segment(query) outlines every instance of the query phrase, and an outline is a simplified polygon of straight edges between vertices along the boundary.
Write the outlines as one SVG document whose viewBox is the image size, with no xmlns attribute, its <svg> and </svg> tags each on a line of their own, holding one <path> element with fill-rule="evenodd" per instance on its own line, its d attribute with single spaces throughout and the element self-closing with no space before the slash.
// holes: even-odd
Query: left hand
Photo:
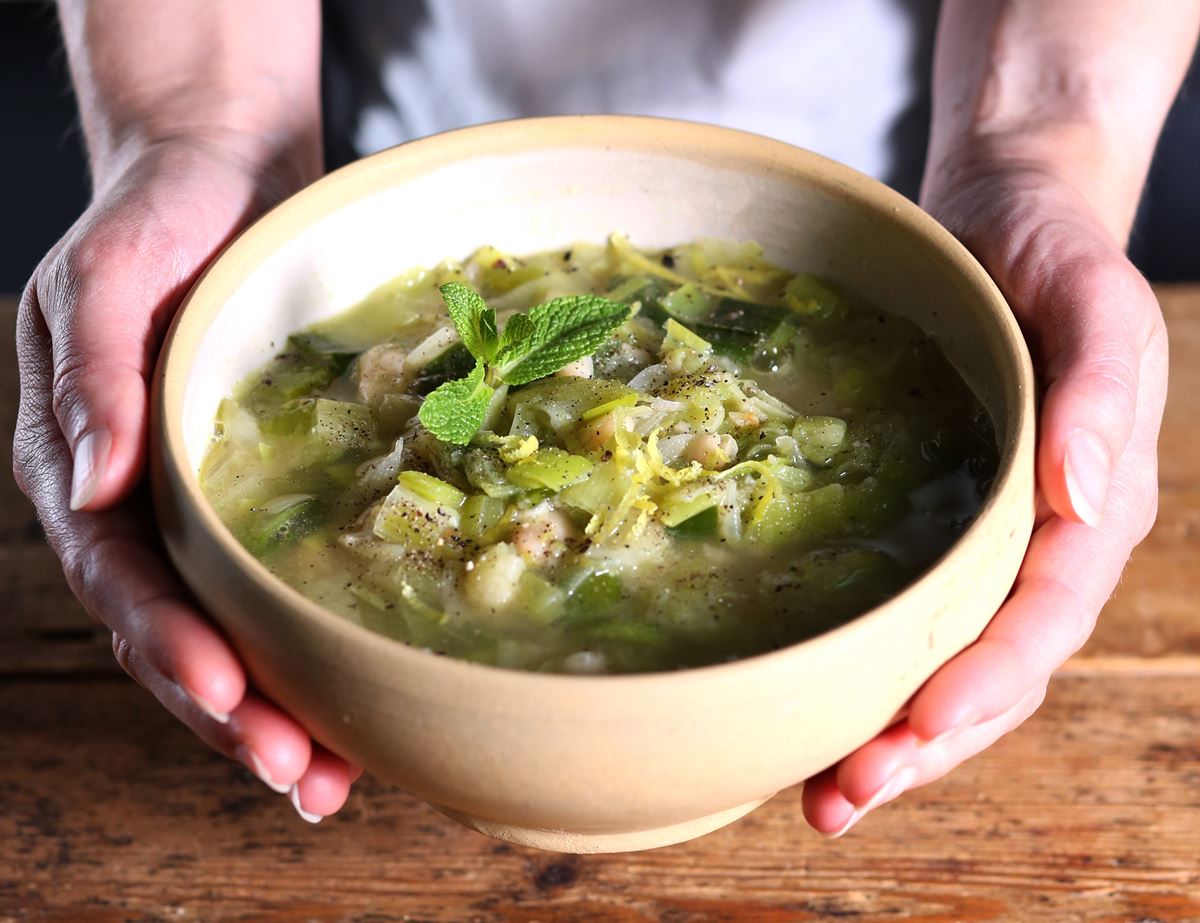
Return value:
<svg viewBox="0 0 1200 923">
<path fill-rule="evenodd" d="M 1157 513 L 1157 439 L 1166 395 L 1167 339 L 1161 313 L 1150 287 L 1125 256 L 1119 243 L 1062 171 L 1025 161 L 973 166 L 948 187 L 927 197 L 926 207 L 969 247 L 1003 290 L 1029 342 L 1041 387 L 1037 477 L 1040 511 L 1030 546 L 1009 598 L 976 642 L 941 667 L 910 700 L 905 717 L 850 755 L 805 783 L 803 806 L 809 824 L 826 836 L 840 836 L 871 810 L 914 787 L 934 781 L 1024 722 L 1041 705 L 1051 673 L 1086 642 L 1133 549 L 1149 532 Z"/>
</svg>

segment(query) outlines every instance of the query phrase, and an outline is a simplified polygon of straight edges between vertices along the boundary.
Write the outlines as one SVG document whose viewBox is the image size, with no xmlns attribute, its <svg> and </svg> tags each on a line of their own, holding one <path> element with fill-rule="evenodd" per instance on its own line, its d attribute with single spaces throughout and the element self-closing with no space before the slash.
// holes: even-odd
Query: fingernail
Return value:
<svg viewBox="0 0 1200 923">
<path fill-rule="evenodd" d="M 1064 470 L 1066 485 L 1072 508 L 1081 521 L 1090 526 L 1098 526 L 1101 521 L 1111 474 L 1111 464 L 1106 446 L 1093 434 L 1084 430 L 1078 430 L 1069 437 L 1064 460 Z"/>
<path fill-rule="evenodd" d="M 184 690 L 195 705 L 211 718 L 221 724 L 228 724 L 230 720 L 230 713 L 219 711 L 202 697 L 196 693 L 184 687 Z"/>
<path fill-rule="evenodd" d="M 289 793 L 289 786 L 276 783 L 273 779 L 269 770 L 254 751 L 247 746 L 241 745 L 236 749 L 235 754 L 265 785 L 277 793 L 284 794 Z"/>
<path fill-rule="evenodd" d="M 85 434 L 80 439 L 73 450 L 73 464 L 70 506 L 71 510 L 78 510 L 85 506 L 94 496 L 104 472 L 111 448 L 112 440 L 108 430 L 96 430 Z"/>
<path fill-rule="evenodd" d="M 900 795 L 912 785 L 916 778 L 916 769 L 912 767 L 903 767 L 894 774 L 871 798 L 868 802 L 854 811 L 843 826 L 832 833 L 822 834 L 826 839 L 833 839 L 840 838 L 872 810 Z"/>
<path fill-rule="evenodd" d="M 289 796 L 292 804 L 299 816 L 308 823 L 317 824 L 323 820 L 323 816 L 309 812 L 303 809 L 300 803 L 299 796 L 298 785 L 293 784 L 288 791 Z"/>
</svg>

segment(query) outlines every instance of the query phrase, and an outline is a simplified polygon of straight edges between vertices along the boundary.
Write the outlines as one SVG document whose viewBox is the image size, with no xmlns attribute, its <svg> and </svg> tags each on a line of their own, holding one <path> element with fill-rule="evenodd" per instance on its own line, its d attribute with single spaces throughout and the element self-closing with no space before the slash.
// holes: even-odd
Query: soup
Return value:
<svg viewBox="0 0 1200 923">
<path fill-rule="evenodd" d="M 781 648 L 838 626 L 892 595 L 921 574 L 955 541 L 977 512 L 998 463 L 994 427 L 979 402 L 930 337 L 913 324 L 821 278 L 772 266 L 756 245 L 704 240 L 663 250 L 639 250 L 616 234 L 604 245 L 589 244 L 518 258 L 486 246 L 465 260 L 407 272 L 344 313 L 291 336 L 282 353 L 244 380 L 221 406 L 201 473 L 202 488 L 233 535 L 276 575 L 316 602 L 375 631 L 436 653 L 510 668 L 571 673 L 649 672 L 718 663 Z"/>
</svg>

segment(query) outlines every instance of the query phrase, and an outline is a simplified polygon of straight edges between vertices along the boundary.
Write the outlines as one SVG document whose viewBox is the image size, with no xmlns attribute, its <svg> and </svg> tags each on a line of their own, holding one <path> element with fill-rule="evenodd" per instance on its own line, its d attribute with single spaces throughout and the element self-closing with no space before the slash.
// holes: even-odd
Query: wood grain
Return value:
<svg viewBox="0 0 1200 923">
<path fill-rule="evenodd" d="M 782 793 L 746 820 L 693 843 L 638 854 L 570 858 L 498 844 L 450 823 L 409 796 L 369 781 L 357 786 L 347 810 L 313 828 L 298 820 L 288 805 L 242 770 L 207 752 L 140 690 L 127 682 L 21 682 L 0 687 L 0 730 L 10 755 L 0 767 L 0 840 L 8 857 L 0 879 L 0 918 L 69 919 L 90 901 L 87 919 L 143 921 L 169 919 L 285 921 L 399 920 L 794 921 L 840 918 L 937 921 L 1200 920 L 1200 697 L 1196 677 L 1131 677 L 1114 684 L 1076 677 L 1057 680 L 1044 710 L 1024 728 L 950 776 L 874 814 L 845 839 L 828 843 L 805 829 L 797 789 Z"/>
<path fill-rule="evenodd" d="M 1200 584 L 1196 578 L 1200 535 L 1200 440 L 1193 424 L 1200 409 L 1200 287 L 1159 289 L 1172 339 L 1172 381 L 1162 443 L 1162 500 L 1159 522 L 1134 559 L 1088 646 L 1059 672 L 1043 709 L 1024 727 L 949 776 L 872 815 L 845 839 L 827 843 L 805 829 L 798 790 L 784 792 L 739 824 L 687 845 L 617 857 L 566 857 L 510 847 L 458 828 L 403 792 L 363 779 L 344 812 L 312 828 L 247 773 L 206 750 L 115 667 L 106 630 L 92 622 L 64 585 L 56 559 L 43 540 L 31 507 L 8 478 L 0 478 L 0 585 L 8 592 L 0 641 L 0 921 L 358 921 L 716 921 L 902 920 L 947 923 L 954 921 L 1200 921 Z M 0 367 L 0 438 L 10 446 L 16 406 L 15 365 Z M 15 304 L 0 299 L 0 322 L 11 331 Z"/>
</svg>

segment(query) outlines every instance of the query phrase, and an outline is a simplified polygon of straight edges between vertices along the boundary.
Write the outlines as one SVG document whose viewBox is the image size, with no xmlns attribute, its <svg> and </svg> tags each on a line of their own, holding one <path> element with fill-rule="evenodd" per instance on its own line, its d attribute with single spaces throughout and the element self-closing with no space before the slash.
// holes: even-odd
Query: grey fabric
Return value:
<svg viewBox="0 0 1200 923">
<path fill-rule="evenodd" d="M 713 122 L 766 134 L 832 156 L 915 195 L 923 157 L 928 118 L 928 70 L 938 0 L 408 0 L 327 0 L 327 86 L 342 93 L 329 112 L 332 137 L 353 139 L 344 156 L 369 153 L 402 141 L 469 124 L 528 115 L 605 112 L 659 115 Z"/>
</svg>

